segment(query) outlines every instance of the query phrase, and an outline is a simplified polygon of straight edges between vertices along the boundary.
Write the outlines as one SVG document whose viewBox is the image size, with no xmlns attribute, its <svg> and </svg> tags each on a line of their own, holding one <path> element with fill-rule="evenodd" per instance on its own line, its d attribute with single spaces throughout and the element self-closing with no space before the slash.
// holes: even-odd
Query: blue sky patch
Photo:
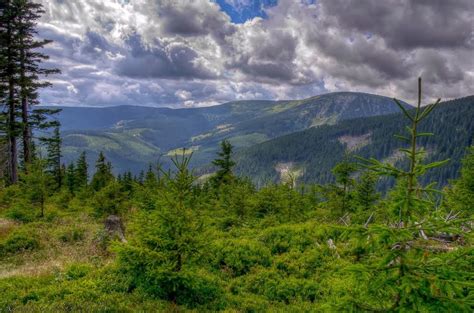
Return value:
<svg viewBox="0 0 474 313">
<path fill-rule="evenodd" d="M 256 17 L 266 18 L 265 9 L 274 6 L 278 4 L 278 0 L 215 0 L 217 4 L 221 7 L 222 11 L 229 15 L 233 23 L 243 23 Z"/>
</svg>

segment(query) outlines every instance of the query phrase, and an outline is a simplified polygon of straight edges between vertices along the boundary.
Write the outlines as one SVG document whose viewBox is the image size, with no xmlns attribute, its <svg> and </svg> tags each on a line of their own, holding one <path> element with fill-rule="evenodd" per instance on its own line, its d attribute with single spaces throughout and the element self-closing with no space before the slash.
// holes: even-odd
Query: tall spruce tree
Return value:
<svg viewBox="0 0 474 313">
<path fill-rule="evenodd" d="M 15 25 L 18 33 L 19 67 L 19 86 L 21 110 L 21 118 L 23 149 L 23 159 L 26 164 L 30 163 L 32 159 L 32 153 L 31 149 L 32 139 L 32 124 L 29 117 L 30 108 L 34 105 L 38 104 L 38 89 L 51 86 L 51 83 L 39 78 L 53 74 L 59 73 L 59 69 L 41 68 L 41 63 L 50 57 L 43 53 L 39 49 L 52 42 L 51 40 L 38 40 L 35 28 L 38 20 L 44 12 L 42 5 L 33 1 L 25 0 L 13 0 L 13 4 L 16 8 L 18 15 Z M 52 111 L 43 110 L 44 113 L 52 113 Z"/>
<path fill-rule="evenodd" d="M 17 139 L 20 133 L 20 125 L 17 118 L 18 96 L 18 61 L 19 57 L 18 44 L 18 35 L 15 29 L 15 24 L 18 14 L 15 8 L 12 4 L 13 0 L 0 1 L 0 81 L 1 85 L 0 89 L 1 101 L 5 114 L 5 123 L 3 125 L 8 147 L 8 158 L 7 162 L 8 168 L 8 177 L 9 183 L 16 183 L 18 180 L 18 160 Z"/>
<path fill-rule="evenodd" d="M 59 70 L 42 68 L 41 63 L 49 57 L 38 50 L 52 41 L 48 40 L 38 40 L 35 28 L 38 20 L 44 12 L 41 4 L 28 0 L 5 0 L 0 3 L 0 102 L 5 107 L 6 121 L 4 125 L 9 148 L 8 160 L 9 176 L 10 183 L 16 183 L 18 179 L 18 138 L 22 136 L 22 158 L 25 165 L 32 161 L 33 157 L 32 152 L 33 143 L 32 138 L 32 128 L 34 124 L 30 116 L 30 107 L 38 103 L 38 89 L 52 85 L 42 79 L 49 74 L 59 73 Z M 35 114 L 55 113 L 53 111 L 44 110 Z M 25 171 L 29 168 L 25 166 Z"/>
</svg>

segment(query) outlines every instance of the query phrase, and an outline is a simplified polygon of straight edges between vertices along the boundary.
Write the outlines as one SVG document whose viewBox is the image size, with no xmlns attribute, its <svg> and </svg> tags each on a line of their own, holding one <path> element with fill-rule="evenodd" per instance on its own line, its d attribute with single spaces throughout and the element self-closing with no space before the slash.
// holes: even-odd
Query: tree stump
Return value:
<svg viewBox="0 0 474 313">
<path fill-rule="evenodd" d="M 124 237 L 125 232 L 125 228 L 121 218 L 115 215 L 111 215 L 106 218 L 106 219 L 104 223 L 105 229 L 108 235 L 112 238 L 116 236 L 123 242 L 126 242 L 125 235 Z"/>
</svg>

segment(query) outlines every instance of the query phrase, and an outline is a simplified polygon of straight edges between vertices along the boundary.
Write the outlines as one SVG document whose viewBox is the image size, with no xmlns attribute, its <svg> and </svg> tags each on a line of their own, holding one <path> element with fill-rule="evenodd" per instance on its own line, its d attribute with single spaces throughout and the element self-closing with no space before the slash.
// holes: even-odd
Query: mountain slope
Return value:
<svg viewBox="0 0 474 313">
<path fill-rule="evenodd" d="M 401 147 L 400 143 L 393 135 L 403 131 L 406 121 L 401 113 L 384 116 L 361 118 L 343 121 L 335 125 L 327 125 L 313 128 L 280 137 L 252 147 L 239 151 L 236 156 L 237 164 L 237 170 L 240 174 L 251 177 L 260 184 L 271 181 L 278 181 L 285 172 L 292 171 L 299 176 L 299 181 L 324 183 L 333 180 L 331 172 L 332 167 L 343 158 L 344 154 L 349 151 L 364 157 L 374 157 L 380 160 L 398 161 L 400 157 L 396 150 Z M 437 181 L 441 184 L 445 184 L 447 180 L 455 177 L 459 168 L 460 160 L 466 149 L 472 143 L 474 132 L 474 96 L 468 97 L 442 103 L 422 125 L 420 131 L 433 132 L 436 136 L 423 138 L 422 144 L 427 146 L 428 157 L 429 161 L 451 158 L 449 165 L 433 171 L 426 179 Z"/>
<path fill-rule="evenodd" d="M 254 114 L 255 108 L 251 103 L 238 103 L 225 104 L 222 106 L 231 106 L 234 112 L 253 112 L 247 118 L 230 121 L 209 133 L 201 134 L 202 138 L 193 138 L 192 143 L 210 146 L 217 144 L 226 137 L 237 146 L 249 146 L 244 140 L 239 140 L 243 136 L 259 136 L 262 140 L 276 137 L 315 126 L 335 123 L 341 120 L 359 117 L 376 116 L 397 112 L 397 108 L 394 104 L 392 99 L 385 97 L 361 93 L 339 92 L 314 97 L 302 100 L 273 102 L 259 107 L 259 114 Z"/>
<path fill-rule="evenodd" d="M 194 152 L 193 166 L 203 166 L 211 161 L 221 140 L 228 139 L 238 148 L 248 147 L 284 135 L 319 125 L 334 124 L 341 120 L 359 117 L 376 116 L 396 112 L 397 108 L 390 98 L 362 93 L 338 92 L 314 97 L 302 100 L 286 101 L 236 101 L 213 107 L 182 109 L 157 108 L 125 106 L 102 108 L 64 108 L 58 117 L 63 126 L 64 152 L 66 163 L 74 160 L 81 149 L 89 153 L 90 162 L 96 157 L 99 151 L 104 151 L 107 157 L 111 159 L 117 172 L 128 170 L 137 171 L 160 158 L 166 165 L 172 152 L 181 147 L 192 148 Z"/>
</svg>

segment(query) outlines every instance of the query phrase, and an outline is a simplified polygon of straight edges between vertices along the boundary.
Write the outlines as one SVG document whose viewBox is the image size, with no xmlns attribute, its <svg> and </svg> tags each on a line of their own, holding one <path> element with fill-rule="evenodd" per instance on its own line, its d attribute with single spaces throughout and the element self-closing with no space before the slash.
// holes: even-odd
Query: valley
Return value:
<svg viewBox="0 0 474 313">
<path fill-rule="evenodd" d="M 214 171 L 210 163 L 215 156 L 221 140 L 227 139 L 235 148 L 237 165 L 236 170 L 239 175 L 248 177 L 258 185 L 281 181 L 280 164 L 293 163 L 292 167 L 298 168 L 298 181 L 302 183 L 327 183 L 333 180 L 331 170 L 347 153 L 366 157 L 371 155 L 380 158 L 391 158 L 400 146 L 395 139 L 403 117 L 393 100 L 386 97 L 359 93 L 335 93 L 318 96 L 303 100 L 287 101 L 246 101 L 226 103 L 218 106 L 192 109 L 170 109 L 139 107 L 79 108 L 64 108 L 58 117 L 63 126 L 63 152 L 66 163 L 74 161 L 78 154 L 85 150 L 89 163 L 94 162 L 100 150 L 112 161 L 115 174 L 130 171 L 136 175 L 152 164 L 160 163 L 165 168 L 169 168 L 173 156 L 182 153 L 182 148 L 186 148 L 188 154 L 192 152 L 191 165 L 198 175 L 208 175 Z M 464 149 L 472 143 L 474 112 L 474 96 L 442 103 L 439 110 L 421 127 L 430 132 L 441 126 L 442 134 L 425 142 L 435 151 L 429 156 L 429 160 L 451 158 L 450 165 L 432 173 L 425 180 L 435 179 L 441 186 L 456 177 Z"/>
<path fill-rule="evenodd" d="M 360 93 L 341 92 L 313 97 L 308 99 L 289 101 L 246 101 L 232 102 L 212 107 L 185 109 L 150 108 L 146 107 L 64 108 L 58 117 L 62 125 L 64 158 L 66 163 L 74 161 L 80 151 L 86 151 L 90 162 L 95 161 L 99 152 L 103 151 L 112 162 L 116 173 L 120 173 L 129 170 L 136 174 L 147 167 L 151 163 L 161 162 L 167 168 L 170 163 L 169 158 L 176 149 L 187 148 L 193 150 L 192 166 L 202 173 L 216 154 L 220 140 L 228 139 L 237 150 L 253 146 L 278 137 L 321 125 L 333 125 L 340 121 L 355 118 L 381 115 L 399 112 L 392 99 L 385 97 Z"/>
</svg>

